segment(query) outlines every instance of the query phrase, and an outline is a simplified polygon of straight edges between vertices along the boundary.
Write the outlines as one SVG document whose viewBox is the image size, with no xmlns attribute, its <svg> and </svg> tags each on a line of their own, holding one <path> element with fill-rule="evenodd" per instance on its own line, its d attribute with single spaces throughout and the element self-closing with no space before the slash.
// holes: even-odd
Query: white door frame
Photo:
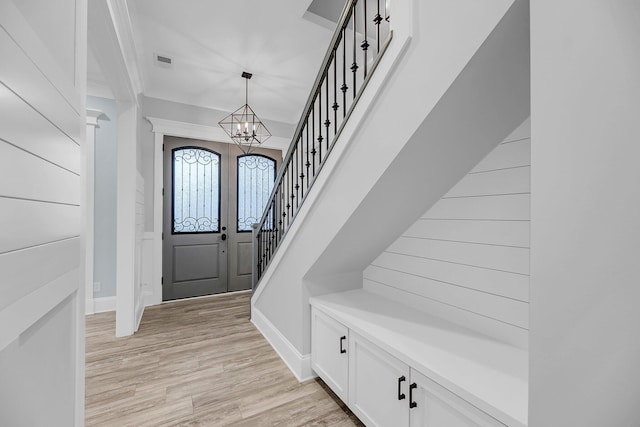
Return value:
<svg viewBox="0 0 640 427">
<path fill-rule="evenodd" d="M 163 214 L 163 180 L 164 174 L 163 151 L 164 135 L 186 138 L 227 143 L 232 143 L 227 135 L 220 127 L 203 125 L 152 117 L 144 117 L 151 123 L 154 136 L 154 166 L 153 205 L 154 211 L 153 246 L 153 282 L 151 286 L 151 294 L 145 296 L 145 305 L 156 305 L 162 303 L 162 244 Z M 280 137 L 272 137 L 264 147 L 276 149 L 284 151 L 282 147 L 287 147 L 290 141 L 286 138 Z"/>
</svg>

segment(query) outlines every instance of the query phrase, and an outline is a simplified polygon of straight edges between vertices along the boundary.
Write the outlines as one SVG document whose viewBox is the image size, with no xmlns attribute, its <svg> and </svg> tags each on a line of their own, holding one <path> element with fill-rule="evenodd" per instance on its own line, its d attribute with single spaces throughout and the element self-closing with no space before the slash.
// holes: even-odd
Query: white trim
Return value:
<svg viewBox="0 0 640 427">
<path fill-rule="evenodd" d="M 94 313 L 100 313 L 114 311 L 116 310 L 116 303 L 117 299 L 114 295 L 110 297 L 102 297 L 94 299 Z"/>
<path fill-rule="evenodd" d="M 86 221 L 84 236 L 84 275 L 83 279 L 85 290 L 85 314 L 90 314 L 94 312 L 93 293 L 94 269 L 94 214 L 94 201 L 95 193 L 94 189 L 95 173 L 95 130 L 99 127 L 98 121 L 103 115 L 103 111 L 92 109 L 86 109 L 86 135 L 83 164 L 83 175 L 85 178 L 83 181 L 83 197 L 82 206 L 84 206 L 84 217 Z"/>
<path fill-rule="evenodd" d="M 252 312 L 252 322 L 258 330 L 265 338 L 285 363 L 299 381 L 302 382 L 317 377 L 311 366 L 311 354 L 302 355 L 278 330 L 259 310 L 253 307 Z"/>
<path fill-rule="evenodd" d="M 144 91 L 135 43 L 132 27 L 131 17 L 127 5 L 126 0 L 107 0 L 108 5 L 119 46 L 122 55 L 129 79 L 134 99 Z"/>
<path fill-rule="evenodd" d="M 23 297 L 14 302 L 0 311 L 0 351 L 20 336 L 26 330 L 33 325 L 46 314 L 75 292 L 78 291 L 79 275 L 79 269 L 74 269 Z"/>
<path fill-rule="evenodd" d="M 232 143 L 226 133 L 218 126 L 210 126 L 153 117 L 145 117 L 152 125 L 152 132 L 179 137 L 212 141 L 224 143 Z M 287 138 L 275 136 L 272 136 L 268 141 L 261 145 L 262 148 L 268 148 L 286 151 L 291 141 Z"/>
</svg>

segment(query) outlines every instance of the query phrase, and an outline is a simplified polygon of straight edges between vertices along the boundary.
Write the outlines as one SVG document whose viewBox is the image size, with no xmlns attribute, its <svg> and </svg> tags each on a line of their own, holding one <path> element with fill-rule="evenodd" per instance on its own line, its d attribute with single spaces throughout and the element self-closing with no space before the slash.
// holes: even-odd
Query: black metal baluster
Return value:
<svg viewBox="0 0 640 427">
<path fill-rule="evenodd" d="M 357 48 L 356 50 L 357 43 L 356 39 L 357 27 L 356 12 L 357 0 L 353 6 L 353 62 L 351 68 L 350 68 L 353 74 L 353 89 L 352 87 L 353 98 L 355 101 L 356 93 L 356 80 L 357 78 L 356 74 L 358 69 L 357 60 Z"/>
<path fill-rule="evenodd" d="M 290 162 L 291 167 L 290 168 L 290 187 L 289 189 L 291 194 L 290 195 L 290 204 L 291 208 L 289 211 L 289 216 L 288 225 L 291 221 L 292 215 L 294 211 L 294 204 L 295 200 L 294 189 L 294 179 L 295 175 L 294 168 L 294 163 Z"/>
<path fill-rule="evenodd" d="M 319 114 L 318 123 L 318 129 L 319 135 L 317 139 L 318 144 L 319 156 L 319 165 L 323 164 L 322 163 L 322 143 L 323 139 L 322 128 L 322 81 L 318 90 L 318 110 Z"/>
<path fill-rule="evenodd" d="M 363 64 L 363 75 L 366 79 L 367 73 L 367 62 L 368 58 L 367 57 L 369 45 L 368 41 L 367 28 L 367 0 L 363 0 L 363 10 L 364 32 L 364 39 L 361 45 L 363 52 L 364 63 Z"/>
<path fill-rule="evenodd" d="M 383 19 L 381 15 L 380 14 L 380 0 L 377 0 L 377 12 L 373 20 L 373 21 L 376 26 L 376 35 L 377 53 L 381 52 L 380 51 L 380 26 L 381 22 Z"/>
<path fill-rule="evenodd" d="M 299 189 L 300 189 L 299 175 L 300 171 L 300 159 L 298 153 L 302 150 L 298 149 L 300 148 L 301 139 L 299 137 L 296 143 L 295 153 L 296 169 L 296 183 L 295 187 L 296 193 L 296 208 L 299 207 L 300 195 Z"/>
<path fill-rule="evenodd" d="M 326 130 L 326 143 L 327 155 L 328 153 L 330 139 L 330 136 L 329 129 L 331 122 L 329 119 L 329 76 L 327 72 L 325 82 L 326 80 L 325 88 L 326 100 L 325 105 L 326 103 L 326 118 L 324 123 Z"/>
<path fill-rule="evenodd" d="M 333 82 L 333 98 L 334 102 L 332 106 L 334 113 L 334 140 L 337 133 L 337 111 L 339 107 L 337 100 L 337 51 L 334 47 L 333 54 L 333 69 L 334 73 Z"/>
<path fill-rule="evenodd" d="M 306 130 L 306 162 L 305 166 L 306 166 L 307 184 L 307 188 L 308 190 L 310 180 L 309 173 L 309 169 L 311 165 L 311 164 L 309 160 L 309 130 L 308 121 L 308 117 L 307 115 L 305 128 Z"/>
<path fill-rule="evenodd" d="M 315 157 L 317 153 L 315 146 L 315 103 L 314 103 L 311 114 L 312 120 L 312 128 L 311 126 L 312 134 L 312 166 L 312 176 L 315 177 Z"/>
<path fill-rule="evenodd" d="M 343 83 L 341 87 L 341 90 L 343 94 L 343 103 L 342 107 L 343 113 L 343 120 L 346 114 L 346 94 L 348 87 L 346 84 L 346 26 L 343 30 L 342 45 L 343 43 L 343 59 L 342 63 L 343 75 Z"/>
</svg>

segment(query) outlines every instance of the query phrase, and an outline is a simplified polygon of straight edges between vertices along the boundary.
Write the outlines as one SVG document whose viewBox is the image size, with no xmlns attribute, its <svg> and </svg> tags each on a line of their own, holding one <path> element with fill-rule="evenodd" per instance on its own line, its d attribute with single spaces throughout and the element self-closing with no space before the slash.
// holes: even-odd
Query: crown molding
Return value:
<svg viewBox="0 0 640 427">
<path fill-rule="evenodd" d="M 118 42 L 125 64 L 134 95 L 134 97 L 144 92 L 144 88 L 135 43 L 131 18 L 126 0 L 106 0 L 108 6 Z"/>
<path fill-rule="evenodd" d="M 225 132 L 218 126 L 212 126 L 196 124 L 154 117 L 146 117 L 144 118 L 152 124 L 152 132 L 167 135 L 227 143 L 233 143 Z M 273 136 L 265 143 L 259 147 L 277 149 L 286 152 L 290 142 L 287 138 Z"/>
</svg>

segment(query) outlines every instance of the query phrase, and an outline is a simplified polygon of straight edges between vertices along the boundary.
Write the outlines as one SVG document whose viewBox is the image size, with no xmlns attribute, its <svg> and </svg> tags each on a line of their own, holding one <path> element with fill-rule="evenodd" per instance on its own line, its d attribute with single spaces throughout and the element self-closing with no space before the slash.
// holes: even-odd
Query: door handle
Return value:
<svg viewBox="0 0 640 427">
<path fill-rule="evenodd" d="M 417 384 L 415 382 L 411 384 L 409 388 L 409 406 L 410 408 L 414 408 L 417 407 L 417 403 L 414 401 L 413 394 L 413 390 L 417 388 Z"/>
<path fill-rule="evenodd" d="M 227 235 L 223 233 L 222 235 L 221 233 L 221 240 L 224 241 L 227 239 Z"/>
<path fill-rule="evenodd" d="M 398 378 L 398 400 L 402 400 L 406 398 L 405 394 L 403 393 L 401 393 L 401 388 L 402 382 L 406 381 L 406 377 L 404 376 L 402 376 Z"/>
<path fill-rule="evenodd" d="M 342 354 L 346 353 L 346 349 L 343 348 L 343 343 L 346 339 L 346 336 L 342 336 L 340 339 L 340 353 Z"/>
</svg>

